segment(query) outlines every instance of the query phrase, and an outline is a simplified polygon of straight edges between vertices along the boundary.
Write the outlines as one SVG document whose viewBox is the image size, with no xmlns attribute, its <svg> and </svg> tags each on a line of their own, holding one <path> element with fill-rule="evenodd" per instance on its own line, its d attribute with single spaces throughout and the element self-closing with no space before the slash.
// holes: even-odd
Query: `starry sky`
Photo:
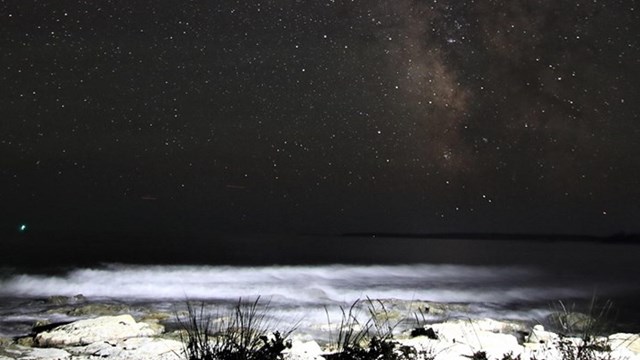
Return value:
<svg viewBox="0 0 640 360">
<path fill-rule="evenodd" d="M 254 0 L 138 0 L 0 0 L 0 226 L 14 230 L 24 223 L 34 232 L 210 233 L 479 232 L 606 234 L 640 231 L 640 6 L 635 0 L 503 0 Z"/>
</svg>

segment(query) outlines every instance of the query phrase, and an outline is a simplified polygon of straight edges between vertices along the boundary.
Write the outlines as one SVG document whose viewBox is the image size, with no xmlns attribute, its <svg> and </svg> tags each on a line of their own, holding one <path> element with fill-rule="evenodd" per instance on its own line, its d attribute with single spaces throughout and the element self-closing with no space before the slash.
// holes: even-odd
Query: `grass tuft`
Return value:
<svg viewBox="0 0 640 360">
<path fill-rule="evenodd" d="M 181 340 L 183 344 L 183 357 L 187 360 L 281 360 L 283 356 L 282 352 L 292 346 L 288 338 L 295 328 L 290 329 L 285 332 L 276 331 L 270 332 L 274 327 L 271 321 L 266 317 L 268 304 L 261 306 L 259 296 L 254 302 L 245 303 L 240 299 L 234 308 L 228 313 L 218 316 L 214 320 L 203 303 L 198 309 L 188 302 L 186 319 L 178 317 L 178 323 L 184 330 Z"/>
<path fill-rule="evenodd" d="M 556 345 L 561 354 L 563 360 L 593 360 L 606 359 L 610 358 L 611 347 L 607 339 L 602 337 L 608 332 L 613 310 L 613 303 L 608 300 L 602 303 L 598 302 L 595 296 L 590 301 L 588 312 L 584 314 L 575 311 L 575 304 L 568 307 L 561 300 L 552 315 L 552 320 L 557 327 L 561 330 L 560 339 Z M 570 336 L 578 337 L 573 339 Z"/>
<path fill-rule="evenodd" d="M 357 317 L 359 306 L 363 301 L 357 300 L 347 310 L 340 308 L 342 316 L 338 328 L 338 333 L 333 341 L 336 352 L 322 355 L 329 360 L 402 360 L 409 359 L 415 353 L 414 349 L 406 347 L 398 347 L 398 343 L 393 340 L 393 332 L 401 322 L 391 323 L 390 315 L 382 301 L 367 298 L 366 303 L 368 315 L 365 321 L 360 321 Z M 325 309 L 330 327 L 331 329 L 331 321 L 327 310 Z"/>
</svg>

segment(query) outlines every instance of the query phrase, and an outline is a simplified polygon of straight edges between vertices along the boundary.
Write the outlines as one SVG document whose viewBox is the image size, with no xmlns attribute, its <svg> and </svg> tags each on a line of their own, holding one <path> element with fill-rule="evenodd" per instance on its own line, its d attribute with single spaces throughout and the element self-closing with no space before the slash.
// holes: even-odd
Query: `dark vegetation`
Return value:
<svg viewBox="0 0 640 360">
<path fill-rule="evenodd" d="M 323 355 L 328 360 L 373 360 L 378 359 L 401 360 L 408 359 L 412 349 L 400 346 L 393 338 L 393 333 L 399 323 L 391 323 L 387 309 L 381 301 L 366 300 L 368 315 L 365 321 L 358 320 L 357 312 L 359 301 L 354 302 L 348 310 L 341 308 L 341 316 L 336 335 L 332 340 L 336 352 Z M 331 321 L 327 312 L 328 321 L 331 327 Z"/>
<path fill-rule="evenodd" d="M 292 346 L 288 338 L 295 328 L 289 329 L 285 332 L 271 331 L 274 325 L 267 315 L 268 303 L 263 306 L 259 298 L 247 304 L 240 299 L 231 312 L 214 317 L 208 313 L 204 303 L 198 309 L 189 303 L 187 307 L 188 312 L 186 319 L 178 317 L 178 321 L 184 330 L 182 338 L 184 357 L 188 360 L 277 360 L 283 358 L 282 351 Z"/>
<path fill-rule="evenodd" d="M 231 311 L 213 316 L 204 305 L 197 307 L 187 303 L 187 316 L 177 319 L 182 328 L 183 356 L 184 360 L 282 360 L 286 349 L 291 348 L 290 336 L 296 327 L 283 332 L 275 330 L 277 323 L 267 316 L 269 303 L 261 304 L 259 298 L 252 302 L 239 301 Z M 402 345 L 394 339 L 394 333 L 403 320 L 391 321 L 392 317 L 382 301 L 369 299 L 355 302 L 348 308 L 341 308 L 341 318 L 334 323 L 326 311 L 330 332 L 329 352 L 322 355 L 326 360 L 411 360 L 415 359 L 434 360 L 438 354 L 433 350 L 417 352 L 415 348 Z M 611 301 L 599 304 L 593 299 L 588 314 L 581 314 L 560 301 L 554 309 L 552 319 L 558 329 L 562 331 L 555 345 L 562 360 L 610 360 L 612 350 L 606 339 L 598 336 L 605 334 L 612 309 Z M 411 337 L 422 336 L 437 340 L 439 335 L 430 328 L 425 327 L 424 314 L 413 314 L 417 325 L 410 331 Z M 466 357 L 473 360 L 490 360 L 485 349 L 479 349 Z M 521 356 L 506 352 L 500 360 L 520 360 Z M 539 360 L 546 359 L 541 353 Z"/>
<path fill-rule="evenodd" d="M 587 314 L 582 314 L 575 311 L 575 305 L 568 306 L 559 301 L 552 315 L 552 320 L 560 330 L 560 339 L 557 344 L 563 360 L 595 360 L 607 358 L 606 355 L 612 351 L 611 347 L 606 338 L 601 337 L 608 333 L 609 328 L 613 311 L 613 305 L 611 301 L 606 301 L 602 303 L 598 302 L 595 296 L 591 300 Z M 570 336 L 580 338 L 577 342 L 567 338 Z"/>
</svg>

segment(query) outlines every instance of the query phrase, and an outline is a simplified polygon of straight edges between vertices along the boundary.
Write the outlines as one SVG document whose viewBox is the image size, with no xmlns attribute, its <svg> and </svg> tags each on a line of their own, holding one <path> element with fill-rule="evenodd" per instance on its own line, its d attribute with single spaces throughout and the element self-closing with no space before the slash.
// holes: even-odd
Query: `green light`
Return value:
<svg viewBox="0 0 640 360">
<path fill-rule="evenodd" d="M 18 229 L 20 233 L 21 232 L 25 232 L 27 229 L 27 225 L 25 224 L 21 224 Z"/>
</svg>

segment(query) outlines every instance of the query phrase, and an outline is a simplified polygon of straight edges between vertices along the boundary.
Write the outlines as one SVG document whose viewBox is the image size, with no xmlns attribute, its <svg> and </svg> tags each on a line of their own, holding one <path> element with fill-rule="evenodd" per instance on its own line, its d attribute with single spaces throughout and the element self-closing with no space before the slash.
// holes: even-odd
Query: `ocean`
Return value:
<svg viewBox="0 0 640 360">
<path fill-rule="evenodd" d="M 347 308 L 357 300 L 382 299 L 405 303 L 422 302 L 456 305 L 443 316 L 433 315 L 432 322 L 449 318 L 488 318 L 523 321 L 530 323 L 545 323 L 550 313 L 561 301 L 568 306 L 575 304 L 577 310 L 586 311 L 593 297 L 602 302 L 612 300 L 614 312 L 610 314 L 614 331 L 640 332 L 640 289 L 637 278 L 637 261 L 640 257 L 640 245 L 575 242 L 552 243 L 543 242 L 468 240 L 428 240 L 426 244 L 415 239 L 332 239 L 357 243 L 343 244 L 342 249 L 360 249 L 359 257 L 352 253 L 341 255 L 351 257 L 352 262 L 331 263 L 329 255 L 313 263 L 245 264 L 178 264 L 97 263 L 91 266 L 59 265 L 40 268 L 14 266 L 2 268 L 0 278 L 0 337 L 25 335 L 37 321 L 65 322 L 88 316 L 68 314 L 69 306 L 60 307 L 46 300 L 51 297 L 83 295 L 83 301 L 121 305 L 135 313 L 141 308 L 177 315 L 185 309 L 187 301 L 204 302 L 211 309 L 231 308 L 239 299 L 248 300 L 260 298 L 286 327 L 296 323 L 300 332 L 312 333 L 329 322 L 339 320 L 341 308 Z M 412 243 L 422 245 L 413 247 L 417 251 L 408 253 Z M 259 246 L 254 244 L 250 251 L 259 253 Z"/>
</svg>

